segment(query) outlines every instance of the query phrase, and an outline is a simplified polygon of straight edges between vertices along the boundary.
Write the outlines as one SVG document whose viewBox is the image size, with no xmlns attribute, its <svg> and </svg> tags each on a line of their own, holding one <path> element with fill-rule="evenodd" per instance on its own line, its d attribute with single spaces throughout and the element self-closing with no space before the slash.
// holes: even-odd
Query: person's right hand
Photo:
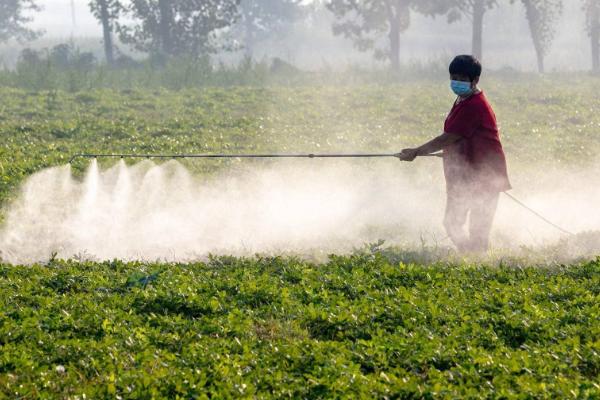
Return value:
<svg viewBox="0 0 600 400">
<path fill-rule="evenodd" d="M 402 161 L 407 161 L 411 162 L 417 157 L 418 153 L 418 149 L 412 148 L 406 148 L 408 149 L 403 149 L 399 154 L 398 158 Z"/>
</svg>

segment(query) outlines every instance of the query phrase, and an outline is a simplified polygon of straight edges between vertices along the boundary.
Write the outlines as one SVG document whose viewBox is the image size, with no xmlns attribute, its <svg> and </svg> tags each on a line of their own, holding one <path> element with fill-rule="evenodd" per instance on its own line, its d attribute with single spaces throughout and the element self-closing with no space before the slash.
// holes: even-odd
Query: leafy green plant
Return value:
<svg viewBox="0 0 600 400">
<path fill-rule="evenodd" d="M 155 265 L 142 263 L 53 261 L 52 265 L 16 266 L 0 264 L 0 392 L 8 397 L 75 397 L 180 398 L 245 397 L 272 398 L 291 397 L 322 398 L 339 397 L 456 398 L 469 397 L 594 398 L 600 395 L 597 376 L 600 372 L 599 324 L 600 265 L 598 261 L 551 269 L 473 266 L 456 264 L 424 265 L 390 263 L 385 257 L 360 254 L 333 257 L 324 264 L 310 264 L 295 258 L 214 258 L 209 263 Z"/>
</svg>

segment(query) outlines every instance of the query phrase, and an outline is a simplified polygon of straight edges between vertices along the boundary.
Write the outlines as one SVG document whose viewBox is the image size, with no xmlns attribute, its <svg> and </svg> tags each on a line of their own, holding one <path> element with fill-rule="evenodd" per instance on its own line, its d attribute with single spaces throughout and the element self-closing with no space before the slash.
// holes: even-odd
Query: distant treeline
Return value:
<svg viewBox="0 0 600 400">
<path fill-rule="evenodd" d="M 60 44 L 48 50 L 23 50 L 15 68 L 0 70 L 0 87 L 11 87 L 52 93 L 57 90 L 76 92 L 92 89 L 107 88 L 120 90 L 149 88 L 178 90 L 194 87 L 263 86 L 302 86 L 383 84 L 428 82 L 434 80 L 442 81 L 447 75 L 447 58 L 442 58 L 426 62 L 414 61 L 401 64 L 396 71 L 383 66 L 377 69 L 353 64 L 342 70 L 324 67 L 317 70 L 303 70 L 277 57 L 256 60 L 246 57 L 236 64 L 215 63 L 209 56 L 192 57 L 188 56 L 168 57 L 153 55 L 139 60 L 120 55 L 111 67 L 98 59 L 90 52 L 83 52 L 71 44 Z M 524 72 L 508 67 L 496 70 L 486 70 L 486 77 L 502 79 L 508 78 L 512 81 L 529 80 L 537 78 L 547 79 L 534 73 Z M 551 79 L 570 79 L 570 73 L 552 72 Z"/>
<path fill-rule="evenodd" d="M 317 71 L 302 70 L 279 58 L 256 60 L 246 57 L 237 64 L 231 65 L 216 63 L 208 56 L 193 57 L 189 56 L 165 57 L 157 53 L 140 60 L 123 55 L 116 58 L 111 66 L 96 59 L 92 52 L 83 52 L 71 44 L 60 44 L 50 49 L 36 50 L 27 49 L 23 50 L 14 69 L 0 70 L 0 86 L 22 88 L 36 91 L 43 90 L 63 90 L 73 92 L 97 88 L 127 89 L 132 88 L 165 88 L 177 90 L 191 87 L 230 86 L 304 85 L 371 83 L 385 83 L 419 79 L 439 79 L 445 76 L 447 68 L 446 60 L 433 61 L 426 63 L 415 62 L 401 65 L 397 71 L 385 68 L 376 71 L 358 66 L 350 66 L 344 71 L 322 68 Z M 511 69 L 511 75 L 520 74 Z"/>
<path fill-rule="evenodd" d="M 481 58 L 483 54 L 483 29 L 486 13 L 502 4 L 522 3 L 536 55 L 539 72 L 544 72 L 544 60 L 554 40 L 557 25 L 562 16 L 565 1 L 579 1 L 587 22 L 572 28 L 586 30 L 590 39 L 592 70 L 600 74 L 600 0 L 317 0 L 311 1 L 291 0 L 89 0 L 88 5 L 102 26 L 105 61 L 108 67 L 120 67 L 132 61 L 123 56 L 114 39 L 115 35 L 123 45 L 165 65 L 169 64 L 169 60 L 186 58 L 203 59 L 217 52 L 244 50 L 250 60 L 258 43 L 270 37 L 277 36 L 295 22 L 314 18 L 315 14 L 327 10 L 333 17 L 332 32 L 350 39 L 359 51 L 371 52 L 375 58 L 388 61 L 393 71 L 401 70 L 401 36 L 409 27 L 414 13 L 430 16 L 445 16 L 450 24 L 466 18 L 472 25 L 472 53 Z M 43 32 L 32 30 L 27 26 L 35 12 L 41 10 L 37 0 L 2 0 L 0 11 L 0 42 L 15 39 L 25 42 L 40 36 Z M 24 51 L 22 58 L 31 57 L 30 53 Z M 515 34 L 515 42 L 523 40 Z"/>
</svg>

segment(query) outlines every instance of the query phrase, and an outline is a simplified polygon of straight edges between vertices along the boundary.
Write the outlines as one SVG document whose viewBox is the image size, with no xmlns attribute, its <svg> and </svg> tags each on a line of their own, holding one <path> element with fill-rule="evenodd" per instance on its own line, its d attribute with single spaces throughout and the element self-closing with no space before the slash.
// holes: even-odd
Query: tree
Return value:
<svg viewBox="0 0 600 400">
<path fill-rule="evenodd" d="M 454 7 L 448 15 L 449 23 L 459 19 L 463 15 L 472 21 L 472 55 L 481 60 L 483 57 L 483 24 L 485 13 L 498 5 L 498 0 L 456 0 Z"/>
<path fill-rule="evenodd" d="M 29 29 L 25 25 L 32 20 L 32 17 L 25 15 L 29 12 L 38 11 L 41 9 L 34 0 L 0 0 L 0 42 L 4 42 L 14 38 L 20 41 L 25 41 L 32 40 L 38 37 L 42 32 Z"/>
<path fill-rule="evenodd" d="M 530 29 L 531 35 L 536 53 L 538 70 L 541 74 L 545 71 L 544 60 L 556 33 L 555 25 L 562 12 L 562 0 L 520 0 L 525 8 L 527 21 Z"/>
<path fill-rule="evenodd" d="M 130 44 L 137 50 L 167 57 L 187 55 L 195 57 L 213 52 L 216 48 L 215 40 L 218 32 L 234 23 L 237 17 L 239 0 L 131 0 L 129 5 L 123 9 L 123 15 L 134 21 L 133 25 L 117 22 L 116 28 L 123 43 Z"/>
<path fill-rule="evenodd" d="M 600 0 L 583 0 L 583 5 L 586 16 L 586 28 L 591 41 L 592 71 L 597 74 L 600 74 Z"/>
<path fill-rule="evenodd" d="M 101 23 L 103 30 L 103 41 L 106 60 L 109 65 L 114 65 L 114 54 L 113 37 L 112 37 L 114 26 L 114 22 L 118 17 L 122 8 L 122 7 L 118 0 L 90 0 L 89 5 L 90 9 L 93 14 Z"/>
<path fill-rule="evenodd" d="M 237 26 L 241 31 L 243 38 L 246 54 L 250 59 L 253 54 L 255 43 L 264 37 L 277 33 L 286 25 L 300 17 L 302 15 L 301 0 L 241 0 L 240 5 L 240 16 Z"/>
<path fill-rule="evenodd" d="M 454 2 L 449 0 L 330 0 L 326 5 L 339 21 L 333 24 L 333 34 L 338 35 L 343 35 L 353 41 L 356 48 L 361 51 L 373 50 L 377 59 L 389 59 L 394 70 L 398 70 L 400 63 L 400 35 L 410 26 L 411 11 L 416 11 L 431 16 L 438 14 L 443 14 L 449 11 Z M 390 48 L 382 49 L 376 47 L 377 40 L 386 34 Z"/>
</svg>

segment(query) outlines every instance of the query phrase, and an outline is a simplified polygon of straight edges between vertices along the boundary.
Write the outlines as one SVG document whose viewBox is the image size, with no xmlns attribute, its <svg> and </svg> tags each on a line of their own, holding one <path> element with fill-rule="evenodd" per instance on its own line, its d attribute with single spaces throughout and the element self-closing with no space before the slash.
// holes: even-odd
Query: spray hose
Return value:
<svg viewBox="0 0 600 400">
<path fill-rule="evenodd" d="M 391 157 L 400 158 L 401 153 L 351 153 L 315 154 L 311 153 L 307 154 L 280 153 L 266 154 L 92 154 L 83 153 L 79 154 L 75 154 L 70 158 L 69 163 L 71 163 L 78 158 L 141 158 L 172 159 L 195 158 L 229 158 L 308 158 L 312 159 L 317 158 L 376 158 Z M 504 193 L 507 197 L 526 210 L 547 224 L 563 233 L 574 236 L 575 234 L 554 223 L 530 207 L 514 196 L 505 191 Z M 431 153 L 433 154 L 420 155 L 419 157 L 443 157 L 442 153 Z"/>
<path fill-rule="evenodd" d="M 547 224 L 564 233 L 575 237 L 575 234 L 571 232 L 552 222 L 538 212 L 534 210 L 525 204 L 520 200 L 514 196 L 505 191 L 503 193 L 517 204 L 531 213 Z"/>
</svg>

